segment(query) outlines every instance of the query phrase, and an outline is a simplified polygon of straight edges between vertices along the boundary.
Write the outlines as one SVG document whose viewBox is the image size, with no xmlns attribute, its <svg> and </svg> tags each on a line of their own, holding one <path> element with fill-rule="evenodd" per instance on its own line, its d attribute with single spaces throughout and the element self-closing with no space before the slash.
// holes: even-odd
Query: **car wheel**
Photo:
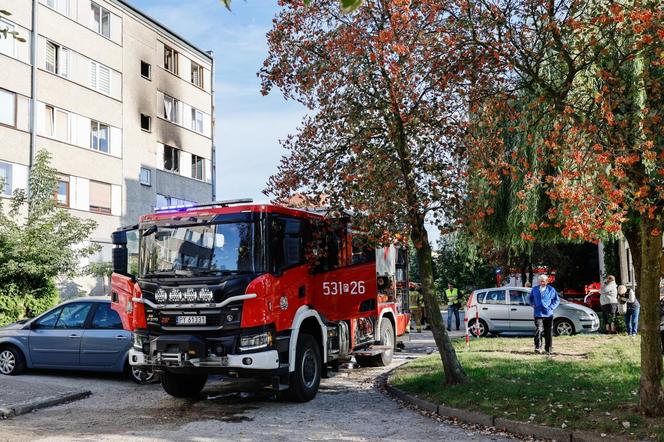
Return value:
<svg viewBox="0 0 664 442">
<path fill-rule="evenodd" d="M 165 372 L 160 374 L 161 385 L 167 394 L 179 398 L 197 398 L 207 382 L 207 374 L 199 375 L 180 374 Z"/>
<path fill-rule="evenodd" d="M 487 323 L 482 319 L 477 320 L 473 318 L 469 321 L 468 326 L 470 333 L 475 336 L 483 337 L 487 337 L 490 332 Z"/>
<path fill-rule="evenodd" d="M 575 328 L 572 322 L 567 319 L 563 318 L 561 319 L 557 319 L 554 323 L 554 332 L 556 336 L 570 336 L 575 334 Z"/>
<path fill-rule="evenodd" d="M 150 383 L 155 380 L 155 375 L 152 367 L 132 366 L 128 364 L 127 372 L 130 379 L 138 384 L 146 384 Z"/>
<path fill-rule="evenodd" d="M 25 367 L 25 359 L 22 352 L 16 347 L 12 345 L 8 345 L 6 346 L 0 347 L 0 374 L 7 375 L 17 375 L 24 371 Z"/>
</svg>

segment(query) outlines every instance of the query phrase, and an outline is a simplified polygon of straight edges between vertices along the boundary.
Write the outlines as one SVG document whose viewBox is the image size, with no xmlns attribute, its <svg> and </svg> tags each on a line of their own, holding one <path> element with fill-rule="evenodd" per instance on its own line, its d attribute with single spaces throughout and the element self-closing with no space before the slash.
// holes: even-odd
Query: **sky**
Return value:
<svg viewBox="0 0 664 442">
<path fill-rule="evenodd" d="M 215 137 L 217 174 L 216 199 L 252 198 L 256 201 L 268 201 L 262 193 L 270 176 L 275 173 L 280 159 L 285 152 L 280 146 L 279 141 L 296 130 L 307 109 L 291 101 L 285 101 L 279 90 L 273 90 L 266 98 L 260 94 L 260 81 L 256 75 L 267 55 L 266 33 L 271 29 L 272 19 L 278 10 L 277 0 L 233 0 L 232 11 L 228 11 L 219 0 L 127 0 L 133 5 L 201 49 L 214 51 L 215 65 L 215 83 L 216 129 Z"/>
</svg>

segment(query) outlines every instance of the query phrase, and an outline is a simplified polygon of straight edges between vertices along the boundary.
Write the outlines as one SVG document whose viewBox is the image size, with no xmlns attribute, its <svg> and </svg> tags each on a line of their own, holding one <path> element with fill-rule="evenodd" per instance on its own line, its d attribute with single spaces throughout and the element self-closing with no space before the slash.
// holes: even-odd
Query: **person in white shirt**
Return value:
<svg viewBox="0 0 664 442">
<path fill-rule="evenodd" d="M 600 291 L 600 302 L 602 310 L 605 327 L 605 333 L 610 334 L 616 334 L 616 326 L 615 322 L 618 311 L 618 298 L 617 287 L 614 275 L 608 275 L 605 281 L 605 285 Z"/>
</svg>

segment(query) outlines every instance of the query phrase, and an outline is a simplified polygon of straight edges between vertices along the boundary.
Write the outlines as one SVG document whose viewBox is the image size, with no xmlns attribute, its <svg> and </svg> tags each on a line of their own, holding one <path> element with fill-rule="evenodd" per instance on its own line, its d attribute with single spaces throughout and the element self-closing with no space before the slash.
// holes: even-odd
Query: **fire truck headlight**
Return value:
<svg viewBox="0 0 664 442">
<path fill-rule="evenodd" d="M 264 333 L 254 334 L 255 335 L 242 336 L 240 340 L 240 351 L 246 351 L 253 350 L 267 347 L 271 345 L 272 341 L 272 336 L 271 332 L 262 332 Z"/>
</svg>

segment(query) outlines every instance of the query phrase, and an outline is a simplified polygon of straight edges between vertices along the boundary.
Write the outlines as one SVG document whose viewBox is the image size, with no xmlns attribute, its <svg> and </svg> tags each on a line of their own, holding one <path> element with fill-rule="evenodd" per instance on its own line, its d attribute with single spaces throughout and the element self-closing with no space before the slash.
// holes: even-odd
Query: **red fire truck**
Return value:
<svg viewBox="0 0 664 442">
<path fill-rule="evenodd" d="M 129 357 L 131 365 L 149 366 L 159 373 L 164 391 L 176 397 L 198 396 L 210 373 L 256 379 L 298 401 L 309 401 L 316 395 L 321 379 L 353 355 L 361 366 L 390 364 L 397 341 L 402 339 L 409 326 L 406 252 L 393 246 L 379 249 L 369 247 L 361 233 L 353 230 L 350 216 L 331 218 L 322 212 L 297 210 L 275 205 L 257 205 L 248 200 L 236 200 L 179 208 L 171 208 L 141 217 L 138 225 L 120 229 L 113 234 L 113 256 L 112 295 L 113 307 L 121 316 L 124 328 L 134 333 L 134 345 Z"/>
</svg>

